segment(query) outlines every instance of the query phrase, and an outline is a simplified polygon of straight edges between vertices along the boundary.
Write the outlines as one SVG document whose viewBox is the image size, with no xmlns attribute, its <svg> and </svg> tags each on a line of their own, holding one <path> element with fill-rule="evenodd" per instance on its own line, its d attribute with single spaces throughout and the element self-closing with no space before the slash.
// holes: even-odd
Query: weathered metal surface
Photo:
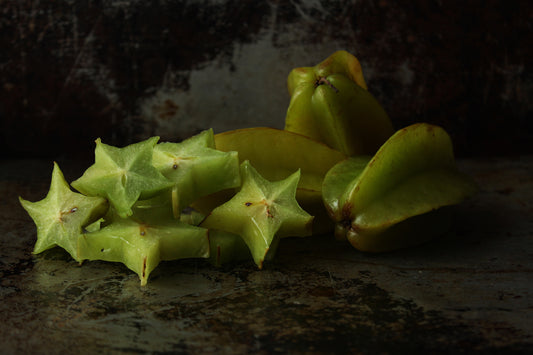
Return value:
<svg viewBox="0 0 533 355">
<path fill-rule="evenodd" d="M 444 237 L 417 248 L 379 255 L 364 254 L 329 236 L 283 240 L 274 260 L 260 272 L 251 262 L 216 268 L 198 259 L 163 263 L 152 274 L 147 287 L 140 287 L 138 277 L 121 265 L 101 262 L 87 262 L 80 267 L 58 248 L 32 257 L 35 228 L 17 200 L 18 194 L 31 201 L 43 198 L 48 187 L 52 164 L 47 161 L 0 161 L 0 279 L 0 348 L 3 353 L 164 353 L 168 352 L 189 353 L 445 353 L 498 352 L 531 353 L 533 349 L 533 282 L 533 157 L 460 161 L 461 169 L 471 174 L 482 187 L 479 195 L 459 207 L 453 230 Z M 86 165 L 62 160 L 61 164 L 68 181 L 75 179 Z"/>
<path fill-rule="evenodd" d="M 516 154 L 533 153 L 530 141 L 533 90 L 531 60 L 533 56 L 532 1 L 410 1 L 406 3 L 391 1 L 281 1 L 267 0 L 67 1 L 28 1 L 2 0 L 0 6 L 0 153 L 13 156 L 56 158 L 82 155 L 92 150 L 94 139 L 98 137 L 111 144 L 123 145 L 154 134 L 172 140 L 185 138 L 200 130 L 212 127 L 217 131 L 254 126 L 282 127 L 289 100 L 285 84 L 288 73 L 294 67 L 316 64 L 338 49 L 345 49 L 359 56 L 371 91 L 383 104 L 398 128 L 414 122 L 424 121 L 444 126 L 454 139 L 458 153 L 462 155 Z"/>
</svg>

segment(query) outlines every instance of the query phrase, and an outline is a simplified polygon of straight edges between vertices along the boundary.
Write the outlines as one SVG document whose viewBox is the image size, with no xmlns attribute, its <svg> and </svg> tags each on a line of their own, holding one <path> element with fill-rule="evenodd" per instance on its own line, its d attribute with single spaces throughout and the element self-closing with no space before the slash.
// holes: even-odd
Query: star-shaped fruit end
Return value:
<svg viewBox="0 0 533 355">
<path fill-rule="evenodd" d="M 153 166 L 174 184 L 171 192 L 172 208 L 175 218 L 179 217 L 180 211 L 199 198 L 223 190 L 240 186 L 239 160 L 237 152 L 223 152 L 215 149 L 214 136 L 211 128 L 202 132 L 179 143 L 166 142 L 157 144 L 154 149 L 153 156 Z"/>
<path fill-rule="evenodd" d="M 248 161 L 244 161 L 241 165 L 242 186 L 238 193 L 229 201 L 214 209 L 201 225 L 206 228 L 219 230 L 240 235 L 248 247 L 257 266 L 261 269 L 266 256 L 269 251 L 271 256 L 280 238 L 288 236 L 306 236 L 311 235 L 311 228 L 313 217 L 301 208 L 295 198 L 296 190 L 300 175 L 299 170 L 283 180 L 271 182 L 263 178 Z"/>
<path fill-rule="evenodd" d="M 175 219 L 169 219 L 165 221 L 157 216 L 152 219 L 139 219 L 137 215 L 126 218 L 114 218 L 112 223 L 96 231 L 83 234 L 79 240 L 79 254 L 81 258 L 88 260 L 100 260 L 112 262 L 120 262 L 139 275 L 142 287 L 146 285 L 150 274 L 158 265 L 161 261 L 188 258 L 209 258 L 209 242 L 207 229 L 190 225 Z"/>
<path fill-rule="evenodd" d="M 100 139 L 96 139 L 95 158 L 95 163 L 85 171 L 80 178 L 72 182 L 72 186 L 85 195 L 106 197 L 118 214 L 123 218 L 129 216 L 133 213 L 132 208 L 133 204 L 139 199 L 149 198 L 173 185 L 173 183 L 167 180 L 152 164 L 153 149 L 160 137 L 153 137 L 144 141 L 119 148 L 102 143 Z"/>
<path fill-rule="evenodd" d="M 34 255 L 56 246 L 62 247 L 78 262 L 84 260 L 78 256 L 78 238 L 83 232 L 83 228 L 92 223 L 104 215 L 108 208 L 106 199 L 99 197 L 89 197 L 72 191 L 65 179 L 57 163 L 54 162 L 51 184 L 47 196 L 42 200 L 35 202 L 31 202 L 19 197 L 20 203 L 33 220 L 37 228 L 37 241 L 34 247 Z"/>
</svg>

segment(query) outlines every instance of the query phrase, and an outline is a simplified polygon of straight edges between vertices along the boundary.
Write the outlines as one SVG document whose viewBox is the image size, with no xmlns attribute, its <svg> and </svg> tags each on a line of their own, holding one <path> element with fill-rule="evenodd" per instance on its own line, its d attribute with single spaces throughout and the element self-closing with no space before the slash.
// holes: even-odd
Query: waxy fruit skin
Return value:
<svg viewBox="0 0 533 355">
<path fill-rule="evenodd" d="M 322 140 L 329 146 L 350 156 L 370 154 L 374 154 L 380 147 L 394 132 L 392 124 L 387 114 L 375 98 L 367 91 L 341 74 L 333 74 L 324 78 L 328 84 L 321 84 L 316 87 L 311 99 L 311 105 L 314 115 L 314 123 L 320 129 Z"/>
<path fill-rule="evenodd" d="M 455 164 L 451 139 L 441 127 L 423 123 L 412 125 L 396 132 L 379 150 L 371 159 L 367 157 L 353 157 L 342 162 L 330 170 L 324 180 L 323 190 L 324 202 L 332 219 L 337 222 L 335 232 L 338 239 L 347 238 L 357 250 L 379 252 L 392 250 L 420 243 L 446 231 L 450 220 L 450 212 L 448 207 L 459 203 L 477 192 L 478 187 L 472 179 L 458 170 Z"/>
<path fill-rule="evenodd" d="M 313 67 L 300 67 L 292 69 L 288 76 L 287 83 L 288 92 L 291 98 L 285 121 L 285 129 L 289 131 L 301 134 L 320 141 L 322 137 L 319 129 L 314 123 L 314 115 L 311 104 L 311 97 L 313 93 L 318 79 L 336 73 L 342 74 L 362 87 L 368 89 L 358 59 L 346 51 L 336 51 L 322 62 Z"/>
<path fill-rule="evenodd" d="M 387 114 L 376 99 L 367 90 L 360 64 L 357 58 L 345 51 L 337 51 L 325 60 L 314 67 L 304 67 L 292 69 L 288 77 L 288 88 L 291 99 L 287 112 L 285 122 L 285 130 L 295 132 L 323 142 L 347 155 L 373 154 L 394 132 L 392 124 Z"/>
</svg>

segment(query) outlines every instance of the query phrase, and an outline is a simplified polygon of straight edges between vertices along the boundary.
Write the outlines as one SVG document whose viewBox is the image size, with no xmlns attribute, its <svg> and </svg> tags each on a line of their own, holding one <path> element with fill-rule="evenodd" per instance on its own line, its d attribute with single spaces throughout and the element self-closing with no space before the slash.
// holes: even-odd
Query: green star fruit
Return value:
<svg viewBox="0 0 533 355">
<path fill-rule="evenodd" d="M 121 262 L 138 275 L 142 286 L 146 285 L 150 274 L 161 261 L 188 258 L 209 258 L 209 238 L 207 229 L 188 224 L 173 218 L 168 207 L 157 203 L 158 199 L 152 199 L 148 201 L 139 201 L 133 208 L 134 212 L 130 217 L 124 218 L 116 216 L 111 216 L 110 221 L 101 228 L 82 235 L 79 240 L 79 258 L 90 260 L 100 260 L 112 262 Z"/>
<path fill-rule="evenodd" d="M 458 170 L 455 163 L 451 138 L 442 128 L 429 124 L 421 123 L 409 126 L 395 133 L 378 151 L 373 157 L 353 157 L 337 164 L 326 175 L 323 185 L 323 199 L 331 217 L 336 223 L 336 235 L 339 239 L 346 238 L 358 250 L 373 252 L 383 252 L 419 244 L 446 232 L 450 226 L 452 206 L 475 194 L 478 188 L 476 183 L 468 176 Z"/>
<path fill-rule="evenodd" d="M 66 181 L 57 163 L 54 163 L 50 188 L 46 197 L 42 200 L 35 202 L 31 202 L 19 197 L 20 203 L 33 220 L 37 228 L 37 240 L 33 252 L 37 254 L 56 246 L 63 248 L 78 262 L 82 260 L 78 254 L 78 237 L 83 233 L 83 229 L 97 220 L 105 214 L 108 208 L 108 202 L 103 197 L 89 197 L 72 191 Z"/>
<path fill-rule="evenodd" d="M 180 143 L 161 142 L 155 146 L 153 154 L 153 165 L 159 171 L 170 181 L 174 184 L 170 192 L 172 203 L 172 208 L 175 218 L 179 217 L 180 212 L 198 198 L 223 190 L 240 186 L 239 158 L 237 152 L 223 152 L 215 149 L 213 130 L 209 129 L 187 139 Z"/>
<path fill-rule="evenodd" d="M 144 141 L 119 148 L 102 143 L 100 139 L 96 139 L 95 163 L 87 169 L 80 178 L 72 182 L 72 186 L 85 195 L 94 196 L 99 196 L 107 198 L 118 214 L 123 218 L 133 214 L 132 207 L 137 200 L 149 198 L 174 185 L 167 179 L 152 165 L 153 150 L 160 137 L 153 137 Z"/>
<path fill-rule="evenodd" d="M 394 132 L 392 124 L 386 112 L 375 98 L 367 89 L 359 62 L 357 58 L 345 51 L 338 51 L 314 67 L 302 67 L 293 69 L 288 76 L 288 87 L 291 98 L 285 121 L 285 130 L 299 133 L 323 142 L 349 156 L 369 154 L 374 154 L 377 150 Z"/>
<path fill-rule="evenodd" d="M 261 176 L 248 161 L 244 161 L 241 165 L 242 186 L 238 192 L 227 202 L 213 210 L 202 223 L 202 227 L 219 230 L 240 235 L 248 247 L 257 266 L 261 269 L 268 252 L 271 257 L 273 255 L 280 238 L 288 236 L 306 236 L 311 235 L 311 226 L 313 217 L 301 208 L 295 198 L 296 190 L 300 176 L 299 170 L 282 180 L 271 182 Z"/>
</svg>

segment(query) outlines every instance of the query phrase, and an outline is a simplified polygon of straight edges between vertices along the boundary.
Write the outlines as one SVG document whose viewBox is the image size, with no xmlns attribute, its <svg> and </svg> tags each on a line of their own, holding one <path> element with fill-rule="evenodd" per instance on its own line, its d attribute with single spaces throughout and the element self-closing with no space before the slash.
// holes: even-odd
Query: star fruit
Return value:
<svg viewBox="0 0 533 355">
<path fill-rule="evenodd" d="M 332 218 L 336 223 L 335 235 L 340 239 L 345 238 L 356 248 L 362 251 L 382 252 L 419 244 L 446 232 L 450 224 L 451 212 L 450 206 L 457 204 L 476 193 L 477 185 L 471 178 L 458 170 L 455 163 L 451 138 L 441 127 L 423 123 L 418 123 L 400 130 L 387 140 L 373 157 L 353 157 L 339 163 L 330 170 L 324 179 L 323 192 L 324 202 Z"/>
<path fill-rule="evenodd" d="M 337 163 L 346 158 L 344 154 L 305 136 L 284 130 L 262 127 L 255 127 L 224 132 L 214 135 L 216 148 L 225 152 L 236 151 L 241 162 L 248 160 L 261 176 L 271 181 L 283 180 L 300 168 L 301 173 L 296 192 L 296 199 L 302 208 L 314 216 L 313 229 L 314 234 L 329 232 L 333 230 L 333 225 L 324 207 L 322 200 L 322 182 L 327 171 Z M 207 213 L 215 206 L 230 198 L 232 194 L 223 194 L 223 196 L 212 196 L 196 203 L 203 203 L 202 209 Z"/>
<path fill-rule="evenodd" d="M 240 183 L 239 160 L 236 152 L 223 152 L 216 150 L 212 128 L 202 132 L 179 143 L 166 142 L 157 144 L 154 148 L 153 157 L 153 166 L 174 184 L 170 191 L 174 216 L 178 217 L 182 209 L 188 207 L 195 199 L 222 190 L 239 187 Z"/>
<path fill-rule="evenodd" d="M 33 253 L 37 254 L 56 246 L 62 247 L 78 262 L 82 260 L 78 254 L 78 237 L 83 233 L 83 229 L 100 218 L 108 209 L 108 202 L 103 197 L 89 197 L 72 191 L 66 181 L 57 163 L 54 163 L 50 188 L 46 197 L 42 200 L 35 202 L 30 202 L 19 197 L 19 201 L 37 226 L 37 239 Z"/>
<path fill-rule="evenodd" d="M 95 158 L 95 163 L 87 169 L 80 178 L 72 182 L 72 186 L 83 194 L 90 196 L 100 196 L 107 199 L 121 217 L 127 217 L 133 213 L 132 206 L 137 200 L 151 197 L 170 187 L 174 184 L 164 177 L 152 164 L 153 149 L 160 137 L 152 137 L 144 141 L 132 144 L 122 148 L 115 147 L 102 143 L 100 139 L 96 139 Z"/>
<path fill-rule="evenodd" d="M 126 218 L 111 218 L 112 222 L 98 230 L 81 235 L 79 241 L 79 255 L 81 259 L 92 260 L 99 260 L 122 263 L 139 276 L 142 286 L 146 285 L 150 274 L 158 265 L 161 261 L 188 258 L 209 258 L 209 241 L 207 229 L 187 224 L 164 213 L 160 213 L 162 207 L 158 204 L 151 206 L 143 200 L 141 208 L 134 208 L 135 213 Z"/>
<path fill-rule="evenodd" d="M 257 266 L 261 269 L 266 256 L 272 257 L 278 244 L 280 238 L 290 236 L 307 236 L 311 234 L 311 225 L 313 218 L 298 205 L 295 196 L 300 174 L 299 170 L 282 180 L 271 182 L 262 177 L 249 162 L 245 161 L 241 165 L 241 171 L 242 185 L 239 191 L 227 202 L 215 208 L 199 226 L 206 228 L 214 229 L 240 235 L 248 247 Z"/>
<path fill-rule="evenodd" d="M 288 89 L 291 96 L 291 100 L 286 114 L 285 125 L 286 130 L 302 134 L 325 143 L 331 147 L 350 156 L 357 155 L 374 154 L 377 150 L 394 132 L 392 124 L 386 112 L 372 94 L 368 92 L 363 76 L 361 66 L 357 58 L 345 51 L 338 51 L 314 67 L 302 67 L 293 69 L 288 76 Z"/>
</svg>

